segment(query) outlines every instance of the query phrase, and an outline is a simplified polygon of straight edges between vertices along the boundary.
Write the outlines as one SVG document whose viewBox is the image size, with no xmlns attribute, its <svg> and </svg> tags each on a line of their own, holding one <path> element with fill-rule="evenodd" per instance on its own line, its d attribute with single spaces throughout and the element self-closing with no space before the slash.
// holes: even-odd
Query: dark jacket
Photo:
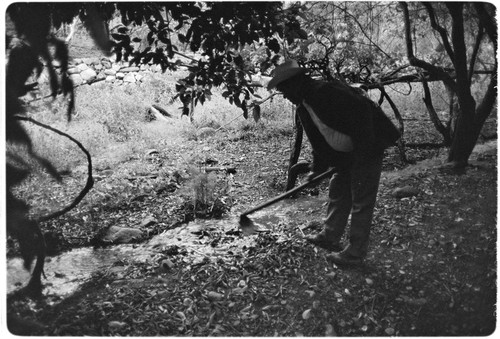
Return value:
<svg viewBox="0 0 500 339">
<path fill-rule="evenodd" d="M 299 105 L 297 112 L 313 149 L 313 170 L 320 171 L 332 166 L 347 166 L 352 161 L 356 161 L 382 154 L 387 147 L 395 145 L 400 136 L 399 131 L 384 113 L 381 108 L 369 99 L 360 94 L 354 89 L 338 81 L 329 82 L 307 79 L 303 86 L 305 102 L 311 107 L 322 122 L 332 128 L 351 137 L 354 148 L 352 154 L 333 150 L 327 143 L 310 117 L 308 112 L 303 105 Z"/>
</svg>

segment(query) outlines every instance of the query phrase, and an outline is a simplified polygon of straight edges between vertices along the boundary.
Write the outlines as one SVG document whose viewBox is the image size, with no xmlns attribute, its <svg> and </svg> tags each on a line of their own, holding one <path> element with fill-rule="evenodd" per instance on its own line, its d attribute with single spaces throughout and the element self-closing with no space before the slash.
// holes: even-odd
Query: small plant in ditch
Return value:
<svg viewBox="0 0 500 339">
<path fill-rule="evenodd" d="M 222 175 L 218 175 L 214 172 L 207 173 L 196 169 L 190 169 L 191 178 L 186 191 L 183 195 L 184 199 L 180 207 L 181 211 L 184 216 L 184 222 L 189 222 L 197 218 L 206 219 L 218 219 L 222 218 L 224 214 L 228 212 L 230 208 L 230 204 L 227 195 L 229 184 L 229 180 Z"/>
</svg>

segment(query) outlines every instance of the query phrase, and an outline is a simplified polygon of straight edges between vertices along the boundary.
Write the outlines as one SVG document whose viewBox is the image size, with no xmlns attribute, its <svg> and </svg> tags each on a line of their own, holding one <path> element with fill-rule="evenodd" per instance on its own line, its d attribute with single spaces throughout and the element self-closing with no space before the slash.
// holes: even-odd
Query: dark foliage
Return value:
<svg viewBox="0 0 500 339">
<path fill-rule="evenodd" d="M 20 122 L 28 119 L 22 116 L 25 112 L 19 98 L 25 94 L 37 84 L 26 84 L 33 71 L 39 76 L 42 68 L 41 59 L 46 66 L 49 74 L 52 97 L 61 94 L 68 97 L 67 116 L 69 121 L 74 107 L 74 99 L 73 84 L 67 72 L 69 59 L 68 49 L 65 43 L 50 34 L 52 25 L 59 26 L 63 23 L 69 22 L 81 11 L 84 22 L 88 23 L 88 27 L 100 47 L 106 47 L 102 22 L 96 15 L 97 10 L 93 5 L 89 5 L 82 10 L 82 4 L 64 4 L 60 5 L 47 3 L 16 3 L 8 7 L 7 13 L 14 24 L 17 36 L 10 41 L 6 78 L 6 141 L 26 147 L 28 155 L 46 170 L 56 180 L 61 181 L 60 175 L 51 163 L 34 152 L 32 141 Z M 25 266 L 29 268 L 34 257 L 38 258 L 28 289 L 36 294 L 40 292 L 41 284 L 40 279 L 43 269 L 43 261 L 45 257 L 45 243 L 37 220 L 31 220 L 28 216 L 28 205 L 14 196 L 12 188 L 30 173 L 30 166 L 16 154 L 11 152 L 7 154 L 7 205 L 8 209 L 7 226 L 8 232 L 19 241 L 21 252 L 25 261 Z M 56 60 L 60 63 L 61 73 L 57 74 L 53 65 Z"/>
<path fill-rule="evenodd" d="M 251 97 L 256 94 L 251 83 L 251 76 L 254 72 L 253 67 L 246 56 L 241 53 L 242 48 L 251 45 L 258 47 L 264 47 L 266 56 L 258 66 L 263 73 L 278 61 L 281 48 L 278 39 L 292 41 L 297 38 L 304 38 L 305 32 L 301 30 L 297 17 L 299 7 L 291 7 L 285 10 L 280 2 L 208 2 L 203 4 L 191 2 L 173 2 L 165 4 L 118 3 L 117 6 L 124 24 L 111 33 L 114 40 L 113 50 L 119 60 L 123 59 L 135 64 L 152 62 L 161 66 L 163 70 L 176 70 L 181 65 L 189 67 L 189 75 L 177 83 L 177 96 L 183 104 L 183 114 L 192 115 L 193 108 L 199 103 L 203 104 L 211 95 L 211 87 L 224 85 L 227 89 L 223 96 L 242 110 L 247 118 Z M 149 31 L 145 39 L 130 36 L 129 26 L 147 24 Z M 187 66 L 173 56 L 179 55 L 184 56 L 179 50 L 181 46 L 187 46 L 194 55 L 189 57 L 190 62 Z"/>
</svg>

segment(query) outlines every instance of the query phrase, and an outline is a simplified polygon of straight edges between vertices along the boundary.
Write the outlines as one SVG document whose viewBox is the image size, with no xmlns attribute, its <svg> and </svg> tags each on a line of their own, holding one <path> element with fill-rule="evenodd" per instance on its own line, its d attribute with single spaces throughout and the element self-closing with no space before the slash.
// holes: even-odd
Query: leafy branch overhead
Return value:
<svg viewBox="0 0 500 339">
<path fill-rule="evenodd" d="M 123 25 L 116 28 L 112 35 L 115 40 L 113 50 L 119 60 L 123 59 L 135 64 L 154 63 L 160 65 L 163 70 L 177 70 L 179 66 L 188 66 L 189 74 L 176 85 L 177 96 L 183 104 L 183 114 L 189 115 L 192 111 L 192 107 L 203 103 L 210 98 L 212 86 L 225 86 L 224 97 L 231 103 L 242 109 L 247 118 L 252 96 L 256 96 L 251 76 L 257 72 L 250 61 L 252 57 L 245 48 L 250 46 L 263 55 L 257 66 L 260 72 L 264 73 L 280 58 L 281 45 L 283 40 L 290 42 L 297 38 L 304 38 L 308 36 L 300 27 L 298 20 L 299 6 L 292 6 L 286 9 L 282 8 L 283 3 L 275 2 L 228 3 L 218 2 L 211 3 L 173 2 L 158 4 L 117 3 L 117 8 L 120 12 Z M 149 30 L 145 37 L 130 35 L 132 27 L 146 24 Z M 188 48 L 194 55 L 189 57 L 179 50 L 181 47 Z"/>
<path fill-rule="evenodd" d="M 246 68 L 242 51 L 245 46 L 255 44 L 266 47 L 266 57 L 259 65 L 264 71 L 277 60 L 280 49 L 278 39 L 292 39 L 294 29 L 298 27 L 294 6 L 282 11 L 282 3 L 214 3 L 168 2 L 163 4 L 155 3 L 15 3 L 8 7 L 7 14 L 16 29 L 7 39 L 8 61 L 6 79 L 6 113 L 7 141 L 27 147 L 30 156 L 45 168 L 56 180 L 61 178 L 51 162 L 35 153 L 31 138 L 20 122 L 25 111 L 20 98 L 38 85 L 26 83 L 34 70 L 40 75 L 44 66 L 48 72 L 52 97 L 62 94 L 67 97 L 67 117 L 69 121 L 74 108 L 74 94 L 73 83 L 68 73 L 69 53 L 67 44 L 53 33 L 64 24 L 70 24 L 78 17 L 89 32 L 97 46 L 107 54 L 114 52 L 118 59 L 137 64 L 153 62 L 163 69 L 176 70 L 182 62 L 174 59 L 180 45 L 187 45 L 196 56 L 188 57 L 190 74 L 177 84 L 178 96 L 183 103 L 183 114 L 192 114 L 193 106 L 210 98 L 212 86 L 225 85 L 228 90 L 227 99 L 242 109 L 246 117 L 252 104 L 248 102 L 254 93 L 251 83 L 251 70 Z M 7 185 L 9 218 L 8 229 L 21 243 L 23 249 L 37 256 L 36 268 L 28 286 L 36 292 L 40 290 L 45 250 L 38 222 L 28 219 L 28 205 L 13 196 L 12 188 L 25 178 L 31 169 L 25 163 L 19 164 L 14 163 L 8 165 L 9 173 Z M 150 31 L 144 36 L 133 36 L 131 28 L 141 27 L 144 23 Z M 90 188 L 92 180 L 90 176 L 85 190 L 65 211 L 77 204 Z M 123 24 L 110 30 L 109 23 L 119 15 Z M 253 113 L 255 120 L 260 116 L 259 108 L 254 108 Z M 54 65 L 56 61 L 60 66 L 60 72 L 56 72 Z M 12 153 L 8 159 L 18 159 L 17 154 Z M 22 237 L 31 237 L 27 241 Z M 23 225 L 30 225 L 26 230 Z"/>
<path fill-rule="evenodd" d="M 106 5 L 85 4 L 25 3 L 14 3 L 7 9 L 7 13 L 15 26 L 16 38 L 8 37 L 8 61 L 6 75 L 6 141 L 25 147 L 31 159 L 44 168 L 51 176 L 60 181 L 61 177 L 50 161 L 37 154 L 32 140 L 20 122 L 24 120 L 37 123 L 23 116 L 25 107 L 19 98 L 35 87 L 36 83 L 26 84 L 34 69 L 40 75 L 43 63 L 48 71 L 51 91 L 53 98 L 60 93 L 67 97 L 67 118 L 70 120 L 74 105 L 73 83 L 68 74 L 69 54 L 68 48 L 64 41 L 52 35 L 52 29 L 72 21 L 75 16 L 80 16 L 99 47 L 109 53 L 110 45 L 103 15 Z M 31 265 L 32 258 L 37 257 L 31 278 L 27 288 L 28 292 L 38 294 L 41 290 L 41 277 L 43 270 L 45 255 L 45 246 L 42 233 L 37 220 L 33 220 L 28 216 L 29 205 L 16 197 L 12 191 L 14 186 L 27 177 L 32 166 L 29 162 L 22 161 L 16 151 L 7 151 L 7 208 L 9 212 L 7 218 L 7 229 L 19 242 L 21 251 L 27 268 Z M 46 218 L 61 214 L 74 207 L 92 187 L 92 178 L 89 171 L 89 178 L 85 188 L 72 205 Z M 56 72 L 53 63 L 58 60 L 61 69 L 60 76 Z M 89 155 L 89 169 L 91 168 Z"/>
</svg>

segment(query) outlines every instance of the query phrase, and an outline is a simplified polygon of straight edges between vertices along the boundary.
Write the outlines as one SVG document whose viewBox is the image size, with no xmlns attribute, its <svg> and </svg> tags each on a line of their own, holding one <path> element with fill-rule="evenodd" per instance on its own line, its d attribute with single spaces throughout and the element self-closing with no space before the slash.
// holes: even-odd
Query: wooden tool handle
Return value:
<svg viewBox="0 0 500 339">
<path fill-rule="evenodd" d="M 251 209 L 244 212 L 241 216 L 245 216 L 252 213 L 269 206 L 290 196 L 306 187 L 311 185 L 321 180 L 335 172 L 335 168 L 331 168 L 323 173 L 315 177 L 309 181 L 286 192 L 278 196 L 259 205 Z"/>
</svg>

